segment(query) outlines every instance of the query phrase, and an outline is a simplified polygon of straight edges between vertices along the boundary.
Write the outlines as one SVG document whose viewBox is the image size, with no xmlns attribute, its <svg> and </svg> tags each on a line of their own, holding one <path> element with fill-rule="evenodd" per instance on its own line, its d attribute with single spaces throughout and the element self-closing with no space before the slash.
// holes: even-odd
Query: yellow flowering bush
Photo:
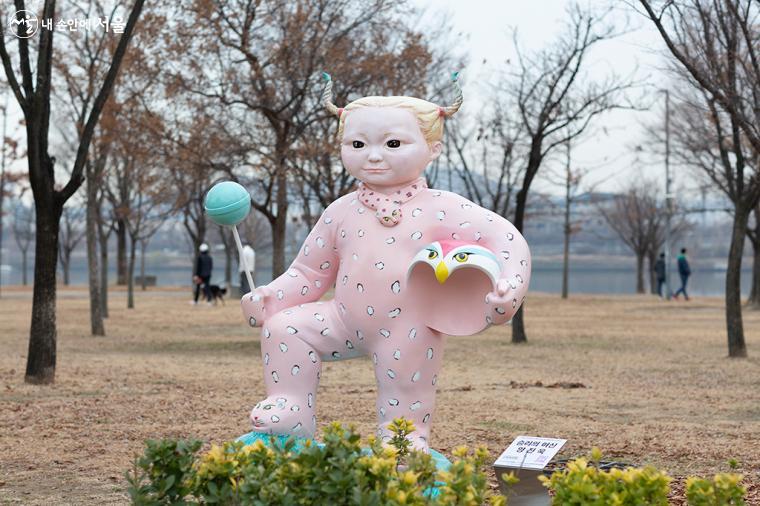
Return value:
<svg viewBox="0 0 760 506">
<path fill-rule="evenodd" d="M 744 497 L 747 491 L 741 484 L 743 476 L 735 473 L 721 473 L 714 476 L 712 480 L 694 477 L 688 478 L 686 482 L 686 495 L 689 506 L 721 506 L 728 505 L 745 506 Z"/>
<path fill-rule="evenodd" d="M 482 447 L 471 453 L 465 448 L 456 449 L 451 469 L 440 473 L 429 454 L 413 451 L 404 436 L 414 430 L 413 423 L 399 418 L 389 427 L 394 434 L 391 446 L 384 446 L 377 438 L 371 437 L 367 442 L 368 449 L 363 450 L 361 440 L 354 428 L 333 424 L 325 428 L 322 446 L 307 441 L 297 452 L 291 439 L 283 445 L 275 444 L 267 445 L 260 441 L 246 447 L 240 442 L 225 443 L 199 455 L 200 442 L 187 443 L 168 441 L 150 443 L 145 455 L 138 460 L 134 472 L 128 476 L 133 504 L 148 505 L 171 504 L 231 504 L 238 505 L 311 504 L 402 505 L 478 505 L 488 503 L 504 506 L 505 499 L 492 493 L 489 489 L 484 469 L 489 454 Z M 181 465 L 171 463 L 173 457 L 182 461 Z"/>
</svg>

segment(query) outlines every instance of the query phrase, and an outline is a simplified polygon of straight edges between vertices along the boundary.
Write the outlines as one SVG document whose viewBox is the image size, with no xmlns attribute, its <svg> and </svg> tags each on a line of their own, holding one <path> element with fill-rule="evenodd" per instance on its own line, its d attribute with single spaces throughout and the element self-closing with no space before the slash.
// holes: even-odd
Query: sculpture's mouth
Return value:
<svg viewBox="0 0 760 506">
<path fill-rule="evenodd" d="M 375 167 L 367 167 L 369 168 L 364 168 L 364 171 L 371 174 L 376 173 L 381 173 L 386 172 L 390 169 L 379 168 Z"/>
</svg>

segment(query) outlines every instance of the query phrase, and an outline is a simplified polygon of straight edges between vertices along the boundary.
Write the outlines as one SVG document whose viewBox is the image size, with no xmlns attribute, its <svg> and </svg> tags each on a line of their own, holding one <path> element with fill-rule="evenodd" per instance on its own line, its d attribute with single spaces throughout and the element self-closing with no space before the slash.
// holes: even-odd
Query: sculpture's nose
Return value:
<svg viewBox="0 0 760 506">
<path fill-rule="evenodd" d="M 373 162 L 379 162 L 383 160 L 382 155 L 379 150 L 380 149 L 375 148 L 371 148 L 371 149 L 368 156 L 368 161 Z"/>
</svg>

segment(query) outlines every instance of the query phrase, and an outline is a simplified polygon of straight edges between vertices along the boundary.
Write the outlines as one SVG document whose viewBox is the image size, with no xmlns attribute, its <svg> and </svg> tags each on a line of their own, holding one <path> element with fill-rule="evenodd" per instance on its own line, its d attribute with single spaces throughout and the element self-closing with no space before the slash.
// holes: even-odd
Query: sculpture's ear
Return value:
<svg viewBox="0 0 760 506">
<path fill-rule="evenodd" d="M 438 141 L 431 143 L 430 146 L 431 155 L 430 160 L 431 162 L 438 158 L 441 155 L 442 151 L 442 142 Z"/>
<path fill-rule="evenodd" d="M 460 268 L 453 272 L 443 284 L 439 283 L 430 264 L 418 261 L 409 271 L 407 278 L 407 288 L 410 294 L 409 300 L 417 301 L 425 310 L 421 312 L 424 324 L 432 329 L 445 334 L 460 336 L 470 335 L 480 332 L 491 324 L 485 319 L 489 315 L 490 307 L 485 301 L 486 295 L 494 290 L 493 281 L 484 271 L 474 268 Z"/>
</svg>

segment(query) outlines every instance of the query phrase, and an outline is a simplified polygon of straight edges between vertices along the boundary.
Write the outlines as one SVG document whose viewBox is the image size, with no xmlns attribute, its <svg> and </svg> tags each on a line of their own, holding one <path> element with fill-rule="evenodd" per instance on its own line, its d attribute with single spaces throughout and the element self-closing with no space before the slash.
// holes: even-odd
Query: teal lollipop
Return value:
<svg viewBox="0 0 760 506">
<path fill-rule="evenodd" d="M 255 287 L 242 250 L 242 246 L 236 225 L 244 220 L 250 211 L 251 205 L 251 199 L 249 194 L 243 186 L 233 181 L 224 181 L 213 186 L 206 195 L 204 206 L 207 216 L 215 223 L 222 226 L 231 226 L 239 253 L 239 257 L 244 266 L 248 282 L 252 291 Z"/>
<path fill-rule="evenodd" d="M 243 221 L 249 213 L 251 205 L 251 201 L 250 196 L 245 188 L 241 185 L 232 181 L 226 181 L 214 185 L 208 192 L 205 199 L 204 205 L 207 216 L 217 224 L 225 226 L 233 226 Z"/>
</svg>

